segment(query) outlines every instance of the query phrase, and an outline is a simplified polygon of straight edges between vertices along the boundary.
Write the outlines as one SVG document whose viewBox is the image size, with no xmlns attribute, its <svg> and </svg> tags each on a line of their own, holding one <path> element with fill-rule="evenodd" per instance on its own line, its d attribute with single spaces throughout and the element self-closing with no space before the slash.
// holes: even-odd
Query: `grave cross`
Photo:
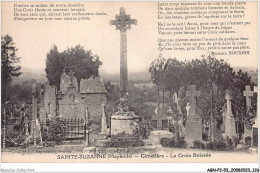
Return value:
<svg viewBox="0 0 260 173">
<path fill-rule="evenodd" d="M 253 91 L 250 90 L 250 86 L 248 85 L 245 87 L 245 91 L 243 91 L 243 94 L 246 98 L 246 105 L 247 107 L 251 107 L 251 98 L 253 95 Z"/>
<path fill-rule="evenodd" d="M 162 124 L 163 120 L 167 120 L 167 117 L 162 115 L 163 114 L 158 114 L 160 115 L 156 115 L 154 116 L 153 114 L 152 119 L 153 120 L 157 121 L 156 122 L 156 128 L 159 129 L 163 129 L 163 122 Z"/>
<path fill-rule="evenodd" d="M 196 91 L 196 85 L 190 85 L 189 87 L 189 91 L 186 91 L 186 96 L 189 96 L 190 98 L 190 115 L 197 115 L 197 97 L 201 96 L 200 95 L 200 91 Z"/>
<path fill-rule="evenodd" d="M 35 82 L 32 86 L 32 120 L 31 131 L 33 134 L 34 147 L 35 145 L 36 147 L 36 129 L 37 113 L 37 95 L 36 86 Z"/>
<path fill-rule="evenodd" d="M 131 19 L 130 16 L 125 14 L 125 8 L 121 7 L 120 10 L 120 14 L 115 16 L 116 19 L 110 21 L 110 24 L 116 26 L 116 30 L 120 30 L 120 97 L 123 98 L 127 98 L 125 99 L 122 100 L 126 100 L 125 102 L 127 102 L 128 97 L 128 83 L 127 64 L 127 46 L 126 31 L 127 29 L 131 29 L 131 24 L 137 24 L 137 20 L 135 19 Z M 120 102 L 122 102 L 121 99 L 120 98 Z"/>
<path fill-rule="evenodd" d="M 226 90 L 226 94 L 225 98 L 227 101 L 227 115 L 232 115 L 231 102 L 232 98 L 233 99 L 231 95 L 230 94 L 229 90 Z"/>
</svg>

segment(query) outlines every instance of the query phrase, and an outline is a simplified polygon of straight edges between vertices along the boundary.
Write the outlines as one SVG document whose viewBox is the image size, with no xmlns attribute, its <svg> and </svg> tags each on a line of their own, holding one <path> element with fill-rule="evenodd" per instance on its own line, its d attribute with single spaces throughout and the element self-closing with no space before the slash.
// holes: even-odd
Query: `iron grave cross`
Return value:
<svg viewBox="0 0 260 173">
<path fill-rule="evenodd" d="M 135 19 L 131 19 L 130 16 L 125 14 L 125 8 L 121 7 L 120 10 L 120 14 L 115 16 L 116 19 L 110 21 L 110 24 L 116 26 L 116 30 L 120 30 L 120 97 L 123 98 L 127 99 L 128 97 L 128 83 L 127 64 L 127 46 L 126 31 L 127 29 L 131 29 L 131 24 L 137 24 L 137 20 Z"/>
</svg>

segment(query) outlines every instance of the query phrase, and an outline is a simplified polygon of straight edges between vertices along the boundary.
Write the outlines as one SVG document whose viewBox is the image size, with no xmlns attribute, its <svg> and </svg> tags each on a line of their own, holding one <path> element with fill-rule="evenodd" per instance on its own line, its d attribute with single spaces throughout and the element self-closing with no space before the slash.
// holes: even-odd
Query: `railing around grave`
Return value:
<svg viewBox="0 0 260 173">
<path fill-rule="evenodd" d="M 86 138 L 86 132 L 87 126 L 84 119 L 63 119 L 64 125 L 65 126 L 62 132 L 62 133 L 64 136 L 64 140 L 81 140 Z M 43 136 L 43 140 L 49 140 L 48 135 L 50 135 L 50 124 L 52 123 L 47 121 L 46 123 L 42 122 L 40 123 L 41 125 L 41 131 Z M 48 136 L 45 136 L 46 135 Z"/>
</svg>

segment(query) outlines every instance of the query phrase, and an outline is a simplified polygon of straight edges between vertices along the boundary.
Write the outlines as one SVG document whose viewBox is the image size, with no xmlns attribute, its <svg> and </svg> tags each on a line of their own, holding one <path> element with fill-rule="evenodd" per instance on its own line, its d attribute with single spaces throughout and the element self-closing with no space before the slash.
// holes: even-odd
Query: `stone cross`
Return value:
<svg viewBox="0 0 260 173">
<path fill-rule="evenodd" d="M 226 94 L 225 98 L 227 101 L 227 114 L 225 115 L 234 115 L 232 113 L 231 104 L 232 96 L 230 94 L 229 90 L 226 90 Z"/>
<path fill-rule="evenodd" d="M 120 102 L 124 101 L 127 102 L 129 96 L 128 95 L 128 82 L 127 63 L 127 42 L 126 31 L 127 29 L 131 29 L 131 24 L 137 24 L 137 20 L 135 19 L 131 19 L 130 16 L 125 14 L 125 9 L 126 8 L 122 7 L 120 9 L 120 14 L 115 16 L 116 19 L 110 21 L 110 24 L 116 26 L 116 30 L 120 30 L 120 97 L 126 99 L 120 99 Z M 129 106 L 123 103 L 123 104 L 120 105 Z"/>
<path fill-rule="evenodd" d="M 250 90 L 250 86 L 248 85 L 245 87 L 245 91 L 243 91 L 243 94 L 246 98 L 246 105 L 247 107 L 251 107 L 251 98 L 253 95 L 253 91 Z"/>
<path fill-rule="evenodd" d="M 197 97 L 201 96 L 200 95 L 200 91 L 197 91 L 196 89 L 196 85 L 190 85 L 189 87 L 189 91 L 186 91 L 186 96 L 189 96 L 190 98 L 190 107 L 189 114 L 192 115 L 197 115 Z"/>
</svg>

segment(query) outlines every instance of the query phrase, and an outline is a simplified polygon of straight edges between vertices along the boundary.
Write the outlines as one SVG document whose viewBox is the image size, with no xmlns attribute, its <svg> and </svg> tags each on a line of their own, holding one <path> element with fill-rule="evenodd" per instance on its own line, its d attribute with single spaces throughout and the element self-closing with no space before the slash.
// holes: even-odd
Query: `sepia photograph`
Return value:
<svg viewBox="0 0 260 173">
<path fill-rule="evenodd" d="M 1 1 L 1 163 L 8 163 L 258 163 L 258 1 L 232 1 L 228 2 L 214 1 L 118 2 L 54 1 Z M 240 170 L 247 172 L 259 172 L 259 167 Z M 233 171 L 225 167 L 222 172 Z M 207 172 L 220 172 L 213 169 Z"/>
</svg>

